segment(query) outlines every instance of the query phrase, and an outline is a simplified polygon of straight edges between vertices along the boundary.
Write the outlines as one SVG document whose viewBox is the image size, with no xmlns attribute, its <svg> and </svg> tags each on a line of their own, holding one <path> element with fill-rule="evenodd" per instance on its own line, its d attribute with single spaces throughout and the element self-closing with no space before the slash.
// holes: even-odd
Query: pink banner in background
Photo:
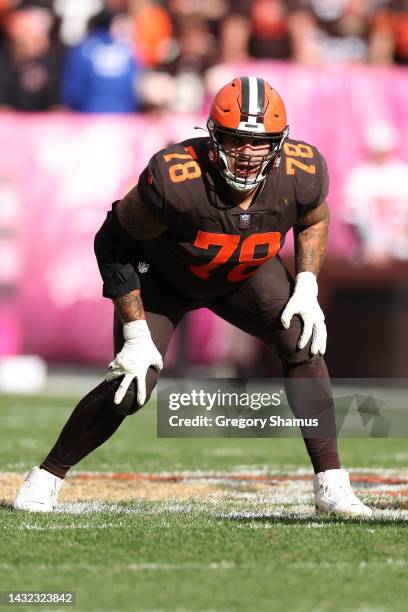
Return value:
<svg viewBox="0 0 408 612">
<path fill-rule="evenodd" d="M 2 253 L 17 253 L 15 270 L 0 265 L 0 273 L 5 275 L 0 284 L 15 284 L 7 305 L 8 329 L 14 329 L 17 320 L 22 333 L 24 351 L 41 355 L 50 360 L 80 360 L 105 364 L 111 357 L 111 303 L 101 297 L 101 283 L 93 251 L 93 236 L 101 224 L 112 201 L 121 197 L 134 184 L 151 155 L 171 142 L 202 134 L 193 129 L 197 125 L 205 126 L 206 116 L 82 116 L 67 114 L 22 115 L 3 113 L 0 117 L 0 206 L 15 211 L 15 220 L 0 220 L 13 226 L 11 242 Z M 339 67 L 323 70 L 281 64 L 261 63 L 256 65 L 222 66 L 212 76 L 213 82 L 221 83 L 238 74 L 258 74 L 268 79 L 286 101 L 292 137 L 306 140 L 318 146 L 328 160 L 331 177 L 332 226 L 329 249 L 334 252 L 348 253 L 348 238 L 338 218 L 344 180 L 351 168 L 364 157 L 363 136 L 366 126 L 379 119 L 392 122 L 401 132 L 401 158 L 408 160 L 408 73 L 403 70 L 386 70 L 361 67 Z M 203 345 L 191 325 L 192 356 L 198 363 L 226 357 L 226 343 L 208 342 Z M 197 313 L 200 328 L 205 316 L 206 338 L 220 336 L 219 325 L 209 314 Z M 14 321 L 10 323 L 10 299 L 14 308 Z"/>
</svg>

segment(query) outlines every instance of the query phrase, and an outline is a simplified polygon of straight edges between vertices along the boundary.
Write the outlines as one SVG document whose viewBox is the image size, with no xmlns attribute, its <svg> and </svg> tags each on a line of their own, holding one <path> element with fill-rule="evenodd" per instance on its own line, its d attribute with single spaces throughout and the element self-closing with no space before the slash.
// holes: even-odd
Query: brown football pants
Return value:
<svg viewBox="0 0 408 612">
<path fill-rule="evenodd" d="M 321 430 L 328 433 L 314 438 L 309 430 L 301 430 L 315 473 L 340 467 L 337 450 L 334 411 L 330 382 L 324 359 L 320 356 L 310 357 L 310 343 L 301 351 L 297 347 L 302 325 L 298 316 L 293 317 L 289 330 L 282 328 L 280 317 L 293 289 L 293 281 L 278 256 L 261 266 L 258 273 L 229 294 L 218 298 L 194 300 L 175 294 L 150 266 L 148 273 L 141 275 L 141 292 L 148 324 L 154 343 L 164 357 L 172 335 L 178 323 L 187 312 L 205 306 L 230 323 L 259 339 L 275 349 L 281 359 L 287 396 L 294 415 L 298 418 L 311 418 L 318 413 Z M 114 405 L 113 398 L 120 381 L 107 382 L 103 381 L 79 402 L 63 429 L 56 443 L 41 466 L 57 476 L 64 477 L 68 470 L 109 438 L 117 429 L 127 414 L 132 414 L 142 407 L 137 405 L 134 381 L 119 407 Z M 114 335 L 115 355 L 123 345 L 122 325 L 116 316 L 114 322 Z M 153 368 L 149 368 L 146 380 L 148 402 L 159 375 Z M 304 379 L 308 379 L 309 392 L 305 393 Z"/>
</svg>

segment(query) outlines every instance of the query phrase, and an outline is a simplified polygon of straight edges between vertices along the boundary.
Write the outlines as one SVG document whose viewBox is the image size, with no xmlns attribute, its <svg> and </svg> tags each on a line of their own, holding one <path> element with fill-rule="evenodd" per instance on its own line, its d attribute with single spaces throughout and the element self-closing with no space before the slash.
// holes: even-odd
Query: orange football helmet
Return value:
<svg viewBox="0 0 408 612">
<path fill-rule="evenodd" d="M 289 133 L 285 106 L 279 94 L 262 78 L 244 76 L 235 79 L 221 89 L 216 95 L 212 103 L 207 124 L 207 128 L 210 134 L 210 157 L 229 185 L 235 189 L 248 192 L 265 179 L 269 171 L 279 158 L 282 147 Z M 253 156 L 238 151 L 241 145 L 249 142 L 255 146 L 266 141 L 270 144 L 267 154 L 257 155 L 255 150 Z M 227 135 L 234 137 L 234 146 L 224 147 L 224 140 Z M 247 163 L 247 171 L 237 176 L 238 161 L 240 166 Z M 235 158 L 236 163 L 229 165 L 228 158 Z M 254 168 L 258 169 L 254 175 Z"/>
</svg>

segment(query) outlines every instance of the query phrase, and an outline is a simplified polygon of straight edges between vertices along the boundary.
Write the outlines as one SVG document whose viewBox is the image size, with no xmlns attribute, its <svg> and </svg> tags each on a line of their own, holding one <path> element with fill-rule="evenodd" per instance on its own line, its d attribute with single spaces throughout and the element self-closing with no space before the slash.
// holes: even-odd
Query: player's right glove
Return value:
<svg viewBox="0 0 408 612">
<path fill-rule="evenodd" d="M 126 393 L 133 379 L 136 379 L 137 385 L 137 399 L 139 406 L 143 405 L 146 399 L 146 375 L 150 365 L 159 371 L 163 368 L 163 362 L 162 357 L 155 345 L 153 341 L 147 324 L 144 319 L 140 319 L 124 324 L 123 329 L 125 343 L 122 349 L 116 356 L 114 360 L 109 365 L 109 370 L 104 380 L 109 382 L 123 376 L 123 380 L 117 390 L 114 399 L 114 404 L 120 404 Z"/>
<path fill-rule="evenodd" d="M 317 299 L 318 289 L 316 277 L 313 273 L 305 271 L 297 274 L 296 279 L 295 289 L 284 310 L 281 317 L 281 321 L 283 326 L 288 329 L 293 316 L 297 315 L 303 320 L 303 330 L 298 343 L 298 348 L 303 349 L 312 337 L 310 352 L 314 355 L 319 353 L 323 355 L 326 349 L 327 333 L 325 323 L 325 318 Z"/>
</svg>

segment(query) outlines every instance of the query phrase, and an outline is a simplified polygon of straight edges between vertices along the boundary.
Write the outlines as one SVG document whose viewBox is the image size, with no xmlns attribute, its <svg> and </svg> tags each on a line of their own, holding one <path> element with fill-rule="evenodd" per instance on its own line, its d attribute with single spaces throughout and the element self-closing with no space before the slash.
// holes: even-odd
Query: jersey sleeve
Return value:
<svg viewBox="0 0 408 612">
<path fill-rule="evenodd" d="M 140 175 L 137 187 L 139 194 L 144 205 L 167 226 L 170 221 L 169 216 L 169 207 L 166 197 L 164 184 L 159 165 L 154 155 L 149 162 L 148 166 L 143 171 Z"/>
<path fill-rule="evenodd" d="M 296 216 L 301 217 L 310 210 L 318 207 L 326 200 L 329 190 L 329 175 L 326 160 L 316 147 L 306 142 L 289 139 L 284 144 L 280 166 L 281 170 L 281 180 L 282 188 L 291 194 L 290 198 L 293 202 L 297 210 Z"/>
<path fill-rule="evenodd" d="M 308 201 L 304 202 L 303 205 L 306 209 L 311 209 L 316 208 L 326 201 L 329 191 L 329 175 L 326 161 L 323 155 L 316 149 L 315 157 L 316 173 L 316 179 L 311 181 L 309 190 L 306 190 L 309 195 Z"/>
<path fill-rule="evenodd" d="M 329 190 L 329 176 L 326 161 L 324 157 L 316 148 L 304 143 L 299 143 L 298 146 L 304 146 L 313 151 L 313 157 L 303 159 L 296 156 L 291 159 L 295 159 L 294 166 L 295 172 L 294 172 L 296 199 L 297 204 L 299 208 L 299 215 L 301 216 L 311 209 L 318 207 L 326 200 Z M 306 171 L 306 168 L 302 168 L 303 163 L 311 169 Z"/>
<path fill-rule="evenodd" d="M 326 200 L 329 192 L 329 188 L 330 182 L 328 169 L 326 160 L 322 154 L 318 151 L 318 156 L 320 159 L 320 173 L 321 181 L 320 192 L 317 197 L 310 207 L 314 208 L 323 204 Z"/>
</svg>

